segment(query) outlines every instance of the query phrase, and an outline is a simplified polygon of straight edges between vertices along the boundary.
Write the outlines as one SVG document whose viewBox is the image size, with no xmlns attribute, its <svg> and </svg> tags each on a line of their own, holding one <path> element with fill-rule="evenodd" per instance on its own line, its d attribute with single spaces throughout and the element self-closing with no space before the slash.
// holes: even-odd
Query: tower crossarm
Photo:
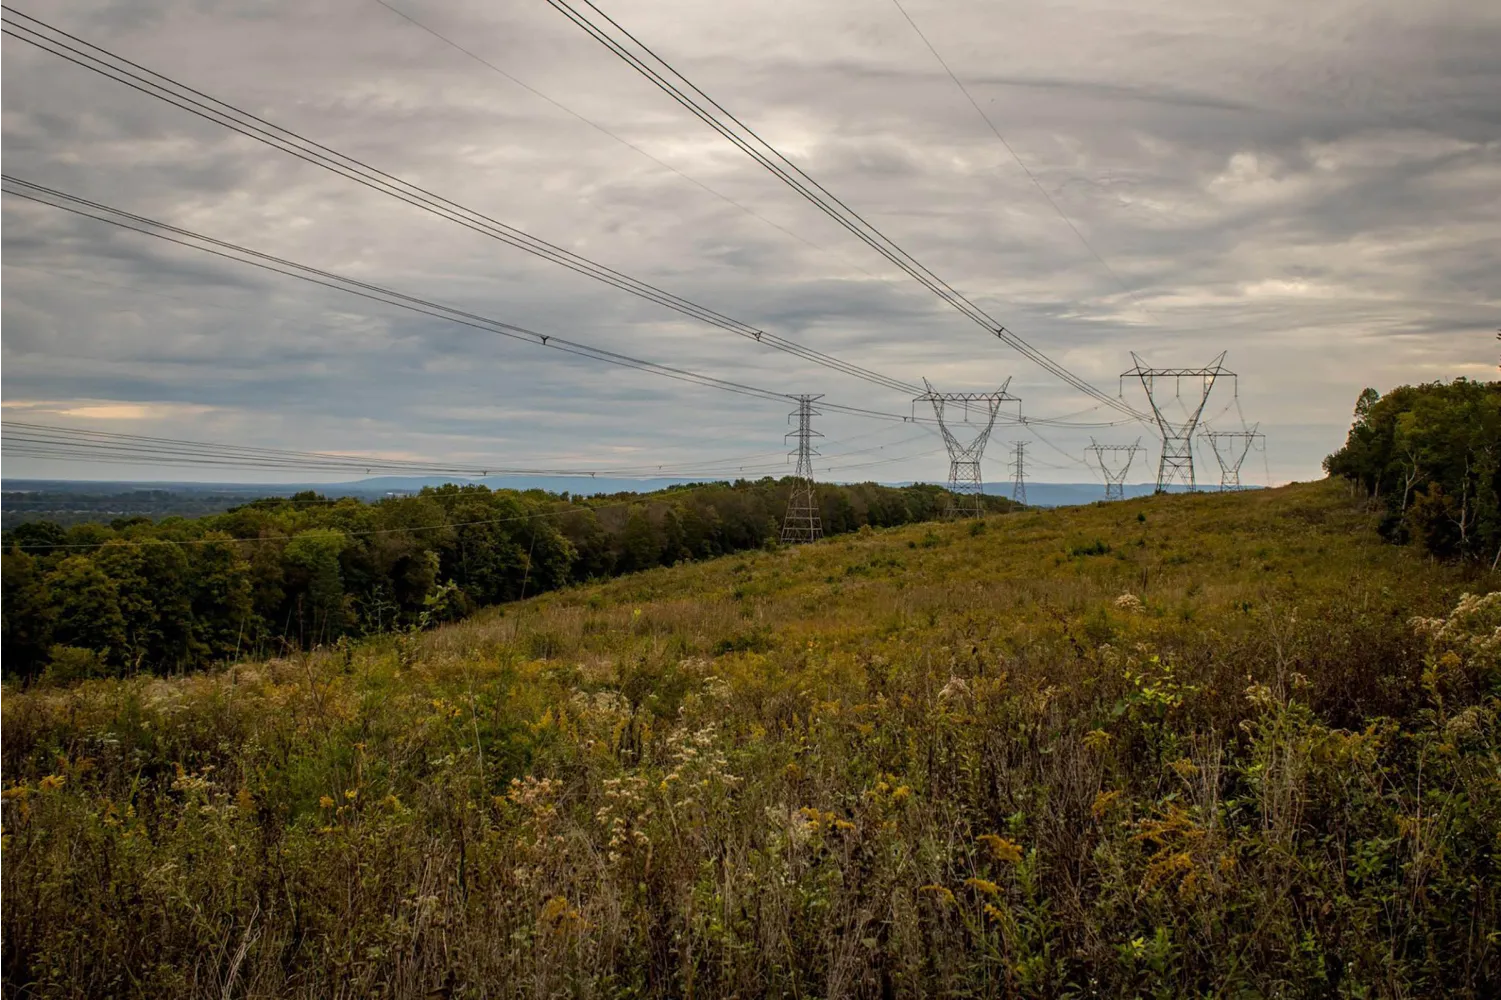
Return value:
<svg viewBox="0 0 1501 1000">
<path fill-rule="evenodd" d="M 1219 378 L 1237 379 L 1237 375 L 1224 366 L 1226 354 L 1222 353 L 1207 366 L 1199 368 L 1155 368 L 1147 366 L 1133 351 L 1134 366 L 1121 375 L 1122 385 L 1127 377 L 1136 377 L 1143 387 L 1162 438 L 1162 449 L 1156 489 L 1161 492 L 1176 479 L 1192 490 L 1197 488 L 1193 462 L 1193 438 L 1210 394 Z M 1162 381 L 1171 382 L 1172 396 L 1182 403 L 1182 417 L 1176 419 L 1166 411 L 1166 394 L 1158 384 Z M 1197 401 L 1183 401 L 1183 379 L 1199 379 Z"/>
<path fill-rule="evenodd" d="M 928 391 L 914 398 L 914 404 L 925 402 L 931 404 L 950 458 L 949 488 L 951 499 L 947 513 L 951 516 L 977 516 L 983 512 L 980 497 L 983 491 L 980 463 L 1002 403 L 1019 402 L 1019 398 L 1009 393 L 1009 379 L 994 392 L 966 392 L 950 393 L 938 392 L 924 379 Z M 969 422 L 971 408 L 978 410 L 980 429 L 966 441 L 956 436 L 952 424 Z M 951 404 L 963 407 L 964 417 L 963 421 L 952 421 Z"/>
</svg>

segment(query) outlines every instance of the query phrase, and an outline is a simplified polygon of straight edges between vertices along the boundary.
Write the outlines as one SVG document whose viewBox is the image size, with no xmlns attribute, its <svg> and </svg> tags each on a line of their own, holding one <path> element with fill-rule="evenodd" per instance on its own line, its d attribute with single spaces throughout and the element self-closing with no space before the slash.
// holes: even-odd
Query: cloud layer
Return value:
<svg viewBox="0 0 1501 1000">
<path fill-rule="evenodd" d="M 1456 375 L 1495 378 L 1501 301 L 1501 9 L 1489 1 L 1201 5 L 1087 2 L 1043 9 L 912 0 L 903 4 L 1017 154 L 1000 143 L 891 2 L 704 4 L 635 0 L 603 8 L 937 273 L 1073 371 L 1113 391 L 1134 350 L 1155 365 L 1201 364 L 1227 349 L 1240 397 L 1218 388 L 1206 412 L 1222 430 L 1257 420 L 1269 437 L 1265 464 L 1247 479 L 1310 478 L 1341 439 L 1358 390 Z M 372 0 L 289 3 L 49 4 L 21 8 L 90 41 L 517 227 L 753 324 L 903 379 L 976 390 L 1008 378 L 1030 415 L 1077 414 L 1091 406 L 889 267 L 545 5 L 390 0 L 509 75 L 481 64 Z M 779 451 L 787 420 L 781 407 L 554 354 L 237 266 L 7 197 L 4 208 L 4 399 L 7 418 L 243 444 L 530 465 L 684 465 Z M 541 330 L 743 382 L 907 413 L 911 401 L 687 320 L 422 213 L 7 38 L 3 59 L 5 172 L 227 240 Z M 936 439 L 913 443 L 914 428 L 831 416 L 823 421 L 829 468 L 914 456 L 832 476 L 940 480 L 948 469 Z M 1079 480 L 1088 438 L 1131 441 L 1146 427 L 1044 430 L 1028 454 L 1036 479 Z M 11 458 L 7 476 L 184 477 L 181 471 L 103 468 Z M 994 436 L 986 478 L 1002 478 L 1008 428 Z"/>
</svg>

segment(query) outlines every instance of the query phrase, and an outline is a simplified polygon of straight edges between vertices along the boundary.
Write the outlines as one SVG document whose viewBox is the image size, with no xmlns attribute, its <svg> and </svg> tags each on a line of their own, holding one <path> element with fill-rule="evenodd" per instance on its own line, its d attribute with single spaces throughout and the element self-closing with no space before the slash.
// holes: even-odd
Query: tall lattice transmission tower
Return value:
<svg viewBox="0 0 1501 1000">
<path fill-rule="evenodd" d="M 1087 450 L 1093 457 L 1105 480 L 1105 501 L 1124 500 L 1124 485 L 1135 456 L 1142 451 L 1139 440 L 1129 445 L 1102 445 L 1091 439 L 1091 444 Z"/>
<path fill-rule="evenodd" d="M 1245 459 L 1258 440 L 1264 442 L 1266 436 L 1258 431 L 1259 423 L 1244 431 L 1215 431 L 1206 429 L 1201 436 L 1208 440 L 1221 471 L 1220 491 L 1230 491 L 1241 489 L 1240 471 Z"/>
<path fill-rule="evenodd" d="M 812 418 L 822 414 L 813 405 L 822 395 L 797 395 L 798 408 L 789 415 L 789 420 L 796 416 L 798 423 L 797 430 L 786 434 L 787 439 L 796 436 L 797 445 L 788 455 L 796 455 L 796 470 L 786 515 L 783 522 L 780 540 L 782 544 L 797 544 L 815 541 L 822 537 L 821 513 L 814 485 L 812 457 L 819 453 L 812 445 L 812 439 L 824 435 L 812 429 Z"/>
<path fill-rule="evenodd" d="M 1020 400 L 1008 393 L 1009 379 L 996 391 L 988 393 L 939 393 L 924 379 L 928 392 L 915 398 L 915 402 L 928 402 L 932 405 L 950 457 L 949 491 L 950 497 L 945 512 L 945 517 L 977 517 L 983 515 L 983 480 L 981 474 L 981 459 L 1001 404 Z M 968 443 L 955 435 L 955 427 L 960 424 L 980 427 L 979 432 L 968 436 Z"/>
<path fill-rule="evenodd" d="M 1140 378 L 1162 438 L 1162 449 L 1157 478 L 1156 492 L 1164 492 L 1176 480 L 1192 491 L 1197 489 L 1194 467 L 1193 438 L 1211 391 L 1220 377 L 1235 379 L 1237 375 L 1224 367 L 1225 351 L 1206 368 L 1148 368 L 1133 351 L 1134 367 L 1121 375 L 1121 379 L 1134 376 Z M 1190 380 L 1188 399 L 1184 398 L 1184 380 Z M 1172 397 L 1167 396 L 1166 385 L 1158 383 L 1171 383 Z"/>
<path fill-rule="evenodd" d="M 1016 441 L 1014 445 L 1014 456 L 1011 467 L 1013 473 L 1012 500 L 1017 503 L 1025 505 L 1027 502 L 1025 464 L 1025 441 Z"/>
</svg>

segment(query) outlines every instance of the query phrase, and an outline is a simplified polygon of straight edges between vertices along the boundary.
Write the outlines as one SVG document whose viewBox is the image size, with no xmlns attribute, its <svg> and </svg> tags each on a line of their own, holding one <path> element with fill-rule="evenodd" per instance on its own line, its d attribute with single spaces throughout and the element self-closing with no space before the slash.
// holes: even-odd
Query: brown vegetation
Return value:
<svg viewBox="0 0 1501 1000">
<path fill-rule="evenodd" d="M 143 677 L 5 692 L 4 983 L 33 997 L 1075 996 L 1493 996 L 1501 986 L 1501 778 L 1501 599 L 1492 576 L 1382 543 L 1339 486 L 1326 482 L 1255 493 L 1181 496 L 858 533 L 795 550 L 747 553 L 566 589 L 445 627 L 171 680 Z"/>
</svg>

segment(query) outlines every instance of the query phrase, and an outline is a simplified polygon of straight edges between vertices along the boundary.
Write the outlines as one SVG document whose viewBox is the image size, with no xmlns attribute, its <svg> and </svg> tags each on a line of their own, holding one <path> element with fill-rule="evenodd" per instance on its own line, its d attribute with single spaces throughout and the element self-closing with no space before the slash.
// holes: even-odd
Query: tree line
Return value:
<svg viewBox="0 0 1501 1000">
<path fill-rule="evenodd" d="M 463 616 L 474 609 L 588 580 L 775 544 L 793 481 L 769 479 L 683 486 L 652 493 L 590 497 L 452 484 L 370 504 L 354 498 L 332 499 L 311 492 L 250 502 L 221 514 L 200 517 L 130 518 L 65 527 L 49 521 L 30 522 L 5 532 L 3 563 L 3 668 L 6 676 L 67 678 L 143 671 L 175 673 L 244 655 L 327 644 L 344 637 L 423 627 Z M 819 485 L 818 493 L 826 534 L 930 520 L 941 515 L 948 494 L 938 486 Z M 1010 501 L 990 497 L 989 510 L 1010 509 Z"/>
<path fill-rule="evenodd" d="M 1347 480 L 1383 513 L 1378 530 L 1392 542 L 1416 544 L 1437 557 L 1479 560 L 1494 568 L 1501 563 L 1501 397 L 1501 382 L 1482 382 L 1462 379 L 1399 387 L 1383 395 L 1369 387 L 1357 399 L 1353 423 L 1344 446 L 1324 460 L 1324 471 Z"/>
</svg>

